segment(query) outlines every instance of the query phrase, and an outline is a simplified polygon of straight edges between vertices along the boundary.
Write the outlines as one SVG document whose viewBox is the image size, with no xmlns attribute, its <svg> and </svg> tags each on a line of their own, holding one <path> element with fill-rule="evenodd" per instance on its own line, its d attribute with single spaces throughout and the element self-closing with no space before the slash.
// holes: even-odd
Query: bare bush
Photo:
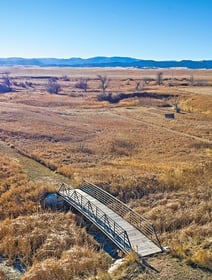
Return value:
<svg viewBox="0 0 212 280">
<path fill-rule="evenodd" d="M 84 92 L 86 92 L 88 88 L 88 83 L 89 79 L 87 78 L 80 78 L 79 83 L 78 81 L 75 85 L 76 88 L 84 90 Z"/>
<path fill-rule="evenodd" d="M 145 85 L 149 84 L 150 82 L 154 80 L 155 79 L 153 79 L 149 77 L 143 77 L 143 81 Z"/>
<path fill-rule="evenodd" d="M 11 85 L 11 81 L 9 77 L 9 73 L 7 71 L 5 74 L 4 72 L 2 79 L 2 83 L 0 85 L 0 93 L 4 93 L 11 92 L 12 90 Z"/>
<path fill-rule="evenodd" d="M 8 88 L 5 84 L 0 84 L 0 93 L 5 93 L 13 91 L 12 90 L 9 86 Z"/>
<path fill-rule="evenodd" d="M 100 101 L 108 101 L 110 103 L 118 103 L 122 98 L 122 94 L 113 95 L 112 93 L 107 93 L 109 94 L 103 93 L 97 95 L 97 100 Z"/>
<path fill-rule="evenodd" d="M 61 89 L 61 87 L 58 83 L 56 78 L 50 78 L 48 81 L 47 86 L 46 84 L 46 89 L 48 92 L 49 93 L 54 94 L 58 94 Z"/>
<path fill-rule="evenodd" d="M 65 75 L 61 77 L 61 80 L 64 81 L 70 81 L 70 78 L 66 75 Z"/>
</svg>

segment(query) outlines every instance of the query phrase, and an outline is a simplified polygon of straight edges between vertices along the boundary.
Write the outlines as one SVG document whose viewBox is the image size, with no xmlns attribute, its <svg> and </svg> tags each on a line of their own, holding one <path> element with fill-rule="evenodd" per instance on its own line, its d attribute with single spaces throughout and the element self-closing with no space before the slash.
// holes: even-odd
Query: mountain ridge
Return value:
<svg viewBox="0 0 212 280">
<path fill-rule="evenodd" d="M 101 56 L 95 56 L 97 57 L 85 58 L 76 57 L 66 58 L 28 58 L 16 57 L 0 58 L 0 66 L 36 66 L 45 67 L 49 66 L 62 67 L 123 67 L 146 68 L 179 68 L 202 69 L 212 69 L 212 60 L 201 60 L 197 61 L 191 60 L 179 60 L 181 61 L 173 60 L 163 60 L 159 61 L 155 60 L 146 60 L 129 57 L 125 57 L 115 56 L 111 57 Z"/>
</svg>

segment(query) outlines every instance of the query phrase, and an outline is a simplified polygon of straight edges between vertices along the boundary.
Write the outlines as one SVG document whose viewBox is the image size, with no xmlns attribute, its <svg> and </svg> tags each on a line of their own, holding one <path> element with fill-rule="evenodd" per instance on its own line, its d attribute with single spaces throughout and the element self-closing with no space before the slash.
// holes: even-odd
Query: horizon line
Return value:
<svg viewBox="0 0 212 280">
<path fill-rule="evenodd" d="M 104 56 L 96 55 L 98 56 L 84 57 L 77 56 L 69 57 L 46 57 L 48 56 L 42 57 L 28 57 L 16 56 L 0 57 L 0 59 L 38 59 L 58 59 L 58 60 L 79 59 L 85 60 L 95 58 L 126 58 L 138 60 L 143 61 L 157 61 L 155 62 L 168 61 L 180 62 L 185 61 L 193 61 L 197 62 L 204 61 L 212 61 L 212 57 L 211 59 L 147 59 L 139 58 L 128 56 L 116 56 L 118 55 L 112 56 Z"/>
</svg>

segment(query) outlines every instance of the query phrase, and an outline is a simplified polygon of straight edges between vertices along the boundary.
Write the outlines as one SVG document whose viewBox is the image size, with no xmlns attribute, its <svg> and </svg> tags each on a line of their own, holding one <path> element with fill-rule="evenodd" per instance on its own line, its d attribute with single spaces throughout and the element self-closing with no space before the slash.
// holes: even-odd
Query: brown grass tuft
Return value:
<svg viewBox="0 0 212 280">
<path fill-rule="evenodd" d="M 91 246 L 83 247 L 78 245 L 73 247 L 69 250 L 63 252 L 60 259 L 51 258 L 47 258 L 42 262 L 35 263 L 24 276 L 21 280 L 36 280 L 43 279 L 41 280 L 59 279 L 63 280 L 70 279 L 88 279 L 89 276 L 96 275 L 98 270 L 104 270 L 108 268 L 108 262 L 103 253 L 97 253 Z"/>
</svg>

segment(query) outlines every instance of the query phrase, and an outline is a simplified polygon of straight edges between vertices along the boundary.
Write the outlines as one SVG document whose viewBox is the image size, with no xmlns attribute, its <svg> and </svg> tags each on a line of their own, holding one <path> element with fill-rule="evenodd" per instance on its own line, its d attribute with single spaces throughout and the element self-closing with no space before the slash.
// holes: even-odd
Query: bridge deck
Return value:
<svg viewBox="0 0 212 280">
<path fill-rule="evenodd" d="M 105 213 L 114 221 L 126 231 L 133 250 L 141 256 L 146 256 L 157 253 L 161 252 L 161 248 L 159 247 L 149 239 L 133 226 L 128 222 L 125 220 L 120 216 L 96 199 L 83 191 L 79 189 L 75 189 L 78 193 L 85 197 L 97 207 L 99 208 Z M 69 189 L 69 193 L 70 193 L 75 191 Z M 63 191 L 58 192 L 63 195 Z"/>
</svg>

